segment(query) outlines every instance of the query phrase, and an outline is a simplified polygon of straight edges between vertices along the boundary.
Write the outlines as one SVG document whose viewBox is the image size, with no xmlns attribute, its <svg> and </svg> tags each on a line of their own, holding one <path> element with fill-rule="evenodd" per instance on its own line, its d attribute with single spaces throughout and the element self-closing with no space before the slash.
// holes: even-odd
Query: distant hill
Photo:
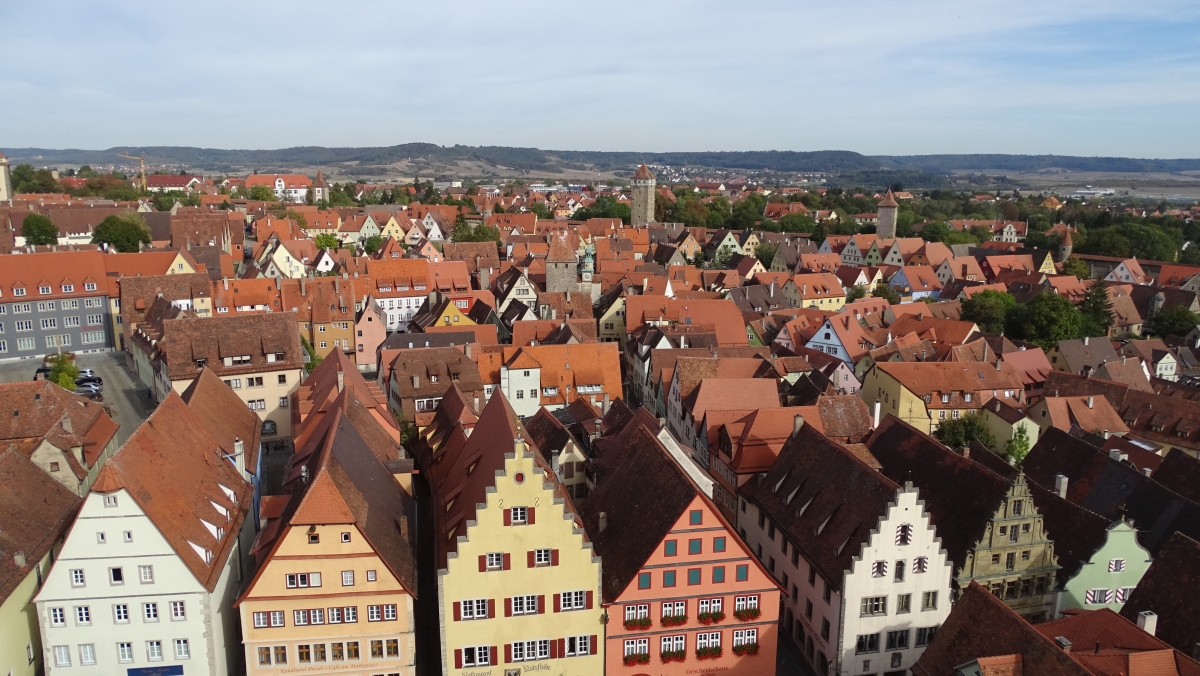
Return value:
<svg viewBox="0 0 1200 676">
<path fill-rule="evenodd" d="M 488 168 L 495 173 L 535 171 L 551 172 L 564 170 L 628 172 L 640 162 L 683 167 L 752 171 L 849 173 L 894 170 L 944 174 L 949 172 L 991 170 L 1023 172 L 1053 169 L 1106 172 L 1176 172 L 1200 170 L 1200 159 L 1161 160 L 1132 158 L 978 154 L 893 156 L 870 156 L 848 151 L 634 152 L 565 151 L 493 146 L 442 146 L 414 142 L 398 146 L 349 148 L 299 147 L 274 150 L 213 149 L 186 147 L 126 147 L 98 150 L 23 148 L 2 149 L 14 163 L 27 162 L 37 165 L 108 165 L 120 161 L 116 154 L 144 155 L 151 166 L 180 166 L 205 171 L 218 172 L 283 170 L 291 167 L 338 166 L 343 174 L 380 175 L 393 165 L 418 163 L 437 170 L 452 171 L 463 162 Z"/>
</svg>

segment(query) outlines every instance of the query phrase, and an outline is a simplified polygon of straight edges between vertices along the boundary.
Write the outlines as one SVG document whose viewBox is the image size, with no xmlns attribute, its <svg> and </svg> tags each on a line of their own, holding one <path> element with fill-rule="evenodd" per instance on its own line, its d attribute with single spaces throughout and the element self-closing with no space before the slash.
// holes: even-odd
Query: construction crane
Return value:
<svg viewBox="0 0 1200 676">
<path fill-rule="evenodd" d="M 147 187 L 144 154 L 140 157 L 133 156 L 117 153 L 118 156 L 127 159 L 140 161 L 140 171 L 141 185 L 143 192 L 147 192 Z"/>
</svg>

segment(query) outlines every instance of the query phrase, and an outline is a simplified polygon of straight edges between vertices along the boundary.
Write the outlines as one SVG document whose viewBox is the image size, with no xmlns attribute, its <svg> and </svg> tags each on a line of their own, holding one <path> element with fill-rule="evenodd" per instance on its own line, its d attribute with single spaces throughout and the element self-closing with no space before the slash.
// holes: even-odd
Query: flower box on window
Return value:
<svg viewBox="0 0 1200 676">
<path fill-rule="evenodd" d="M 718 659 L 724 654 L 721 646 L 710 647 L 698 648 L 696 651 L 696 655 L 699 660 Z"/>
<path fill-rule="evenodd" d="M 753 655 L 757 655 L 759 647 L 757 643 L 749 643 L 733 646 L 733 653 L 738 656 Z"/>
<path fill-rule="evenodd" d="M 651 656 L 647 653 L 636 653 L 634 654 L 626 655 L 624 658 L 624 663 L 626 666 L 641 665 L 648 664 Z"/>
<path fill-rule="evenodd" d="M 687 623 L 688 617 L 685 615 L 678 615 L 674 616 L 665 616 L 661 618 L 661 625 L 664 627 L 672 627 L 681 626 Z"/>
<path fill-rule="evenodd" d="M 709 625 L 723 621 L 726 617 L 725 613 L 721 611 L 714 612 L 702 612 L 698 614 L 698 621 L 704 625 Z"/>
<path fill-rule="evenodd" d="M 679 662 L 684 662 L 686 657 L 686 650 L 680 650 L 678 651 L 665 651 L 661 653 L 661 659 L 662 663 Z"/>
<path fill-rule="evenodd" d="M 740 621 L 745 622 L 751 621 L 757 619 L 761 616 L 761 611 L 757 608 L 747 608 L 740 610 L 735 610 L 734 613 L 735 617 Z"/>
<path fill-rule="evenodd" d="M 648 617 L 643 617 L 624 621 L 624 628 L 629 631 L 646 630 L 652 626 L 652 620 Z"/>
</svg>

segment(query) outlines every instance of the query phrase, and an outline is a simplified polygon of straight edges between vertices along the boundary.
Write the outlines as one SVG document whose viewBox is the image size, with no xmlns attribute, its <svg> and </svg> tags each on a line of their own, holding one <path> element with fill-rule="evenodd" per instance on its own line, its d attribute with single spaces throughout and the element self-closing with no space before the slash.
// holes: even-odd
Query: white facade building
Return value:
<svg viewBox="0 0 1200 676">
<path fill-rule="evenodd" d="M 220 456 L 219 445 L 177 394 L 172 393 L 108 462 L 87 497 L 55 563 L 35 600 L 47 675 L 144 673 L 133 669 L 156 668 L 155 674 L 205 674 L 223 676 L 241 671 L 237 613 L 231 607 L 242 580 L 241 560 L 253 537 L 254 521 L 246 518 L 251 502 L 251 489 L 232 462 Z"/>
<path fill-rule="evenodd" d="M 950 612 L 951 566 L 915 488 L 898 486 L 807 426 L 794 434 L 765 478 L 743 486 L 737 518 L 739 532 L 769 571 L 788 590 L 780 614 L 781 636 L 793 644 L 817 673 L 846 675 L 908 673 Z M 853 490 L 855 496 L 847 502 L 847 490 Z"/>
</svg>

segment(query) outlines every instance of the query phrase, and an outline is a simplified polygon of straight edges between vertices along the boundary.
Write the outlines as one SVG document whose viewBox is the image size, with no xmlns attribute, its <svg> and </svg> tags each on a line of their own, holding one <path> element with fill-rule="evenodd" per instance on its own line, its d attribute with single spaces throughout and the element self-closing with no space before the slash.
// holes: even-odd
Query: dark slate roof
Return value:
<svg viewBox="0 0 1200 676">
<path fill-rule="evenodd" d="M 597 553 L 604 560 L 602 590 L 605 601 L 611 602 L 619 597 L 699 493 L 695 485 L 655 438 L 653 429 L 639 424 L 628 437 L 627 442 L 610 450 L 610 458 L 615 461 L 608 474 L 591 493 L 581 511 L 583 523 Z M 599 512 L 606 512 L 607 526 L 601 531 L 599 527 Z"/>
<path fill-rule="evenodd" d="M 564 425 L 548 409 L 544 407 L 539 409 L 535 415 L 525 421 L 525 428 L 533 444 L 537 448 L 545 463 L 552 464 L 553 451 L 562 451 L 571 437 Z"/>
<path fill-rule="evenodd" d="M 1082 396 L 1093 395 L 1104 396 L 1115 409 L 1119 410 L 1124 400 L 1128 386 L 1110 381 L 1057 371 L 1053 371 L 1047 375 L 1043 388 L 1043 392 L 1046 397 L 1055 397 Z"/>
<path fill-rule="evenodd" d="M 1152 475 L 1153 479 L 1167 488 L 1195 502 L 1200 502 L 1200 460 L 1176 448 L 1170 451 L 1162 462 Z"/>
<path fill-rule="evenodd" d="M 741 494 L 756 503 L 815 566 L 823 578 L 836 589 L 840 589 L 844 572 L 849 569 L 901 488 L 894 482 L 873 469 L 850 451 L 816 431 L 811 425 L 805 425 L 785 443 L 766 477 L 756 476 L 740 488 Z"/>
<path fill-rule="evenodd" d="M 1200 584 L 1200 542 L 1177 533 L 1162 548 L 1121 611 L 1122 616 L 1136 620 L 1139 612 L 1148 610 L 1158 614 L 1157 636 L 1186 654 L 1192 654 L 1196 644 L 1200 643 Z"/>
<path fill-rule="evenodd" d="M 976 582 L 971 582 L 955 605 L 953 610 L 917 663 L 912 669 L 914 676 L 958 676 L 956 667 L 979 658 L 1009 655 L 1020 655 L 1023 674 L 1041 676 L 1092 676 L 1089 671 L 1077 663 L 1052 640 L 1041 635 L 1028 623 Z"/>
<path fill-rule="evenodd" d="M 1058 341 L 1057 347 L 1069 366 L 1077 371 L 1097 368 L 1101 363 L 1109 361 L 1119 361 L 1120 357 L 1108 340 L 1100 339 L 1093 340 L 1089 339 L 1085 346 L 1083 339 Z"/>
<path fill-rule="evenodd" d="M 882 466 L 881 473 L 898 484 L 910 482 L 919 489 L 921 498 L 945 550 L 955 566 L 956 573 L 964 567 L 968 551 L 979 541 L 1008 491 L 1012 482 L 949 449 L 901 420 L 889 414 L 866 442 L 867 447 Z"/>
<path fill-rule="evenodd" d="M 1036 508 L 1043 518 L 1043 524 L 1047 537 L 1054 542 L 1054 552 L 1061 567 L 1055 572 L 1059 582 L 1064 583 L 1076 574 L 1082 566 L 1107 541 L 1107 531 L 1112 521 L 1061 498 L 1057 494 L 1029 481 L 1030 493 Z"/>
<path fill-rule="evenodd" d="M 475 342 L 475 331 L 439 331 L 426 333 L 402 333 L 398 332 L 390 334 L 380 346 L 380 350 L 434 347 L 453 347 L 465 345 Z"/>
<path fill-rule="evenodd" d="M 1109 457 L 1107 453 L 1060 430 L 1050 428 L 1039 440 L 1021 465 L 1030 481 L 1046 488 L 1053 488 L 1056 475 L 1061 474 L 1068 478 L 1067 500 L 1108 519 L 1126 518 L 1137 529 L 1140 544 L 1154 556 L 1176 530 L 1194 537 L 1200 537 L 1200 506 L 1170 490 L 1138 471 L 1131 465 Z"/>
</svg>

